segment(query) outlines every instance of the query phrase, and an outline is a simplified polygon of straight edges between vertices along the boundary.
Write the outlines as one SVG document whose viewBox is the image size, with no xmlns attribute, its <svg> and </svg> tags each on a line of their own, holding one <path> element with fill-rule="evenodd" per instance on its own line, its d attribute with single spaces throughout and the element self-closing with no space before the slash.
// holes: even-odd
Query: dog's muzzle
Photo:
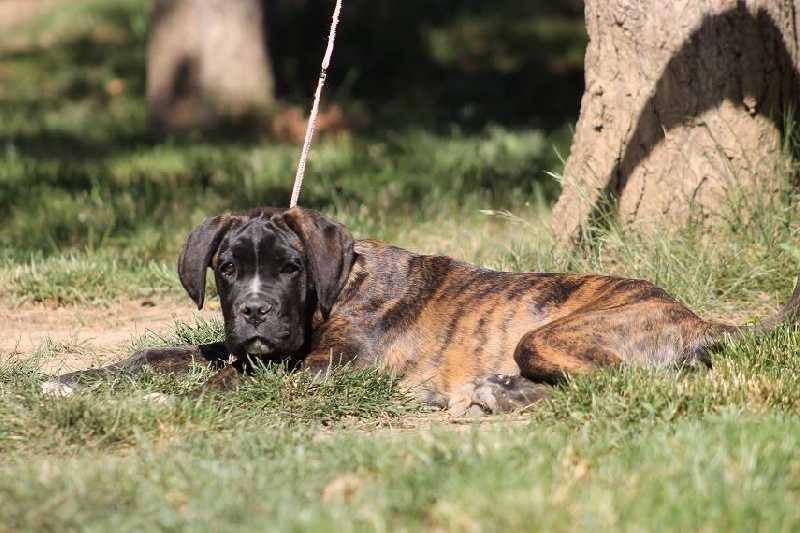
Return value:
<svg viewBox="0 0 800 533">
<path fill-rule="evenodd" d="M 226 326 L 229 344 L 237 353 L 263 357 L 275 356 L 279 357 L 287 352 L 291 352 L 298 349 L 296 335 L 292 335 L 292 319 L 276 312 L 275 306 L 261 302 L 243 304 L 239 306 L 235 317 Z"/>
</svg>

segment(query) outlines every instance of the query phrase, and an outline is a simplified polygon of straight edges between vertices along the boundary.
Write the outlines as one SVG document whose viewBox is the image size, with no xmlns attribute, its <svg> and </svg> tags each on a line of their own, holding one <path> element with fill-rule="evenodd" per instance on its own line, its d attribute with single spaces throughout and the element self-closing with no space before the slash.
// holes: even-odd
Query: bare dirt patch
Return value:
<svg viewBox="0 0 800 533">
<path fill-rule="evenodd" d="M 0 0 L 0 30 L 7 30 L 17 26 L 46 13 L 54 8 L 59 4 L 64 3 L 64 0 Z"/>
<path fill-rule="evenodd" d="M 104 307 L 83 305 L 57 306 L 50 304 L 27 304 L 12 307 L 0 301 L 0 358 L 42 356 L 42 370 L 47 373 L 57 373 L 90 368 L 117 361 L 130 355 L 132 339 L 148 333 L 165 334 L 172 330 L 176 321 L 192 322 L 198 315 L 208 319 L 219 315 L 219 311 L 211 310 L 197 311 L 190 302 L 167 299 L 162 301 L 136 300 L 116 302 Z"/>
</svg>

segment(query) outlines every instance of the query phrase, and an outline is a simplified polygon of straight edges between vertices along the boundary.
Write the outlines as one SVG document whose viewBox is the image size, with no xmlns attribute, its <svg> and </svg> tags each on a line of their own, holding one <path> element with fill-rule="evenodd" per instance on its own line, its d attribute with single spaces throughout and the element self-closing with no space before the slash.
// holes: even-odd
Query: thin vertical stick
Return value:
<svg viewBox="0 0 800 533">
<path fill-rule="evenodd" d="M 297 206 L 300 192 L 303 184 L 306 164 L 312 141 L 319 109 L 321 95 L 327 75 L 327 70 L 329 66 L 334 46 L 335 37 L 341 9 L 341 0 L 337 0 L 332 18 L 327 47 L 321 66 L 321 70 L 311 112 L 309 118 L 303 147 L 296 175 L 289 207 L 292 208 Z"/>
</svg>

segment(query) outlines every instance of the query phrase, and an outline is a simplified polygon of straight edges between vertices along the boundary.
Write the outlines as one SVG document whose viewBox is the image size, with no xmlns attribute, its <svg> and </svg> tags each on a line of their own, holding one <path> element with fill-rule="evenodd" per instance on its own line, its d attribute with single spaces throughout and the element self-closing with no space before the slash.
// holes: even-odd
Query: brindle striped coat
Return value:
<svg viewBox="0 0 800 533">
<path fill-rule="evenodd" d="M 594 275 L 496 272 L 438 255 L 420 255 L 376 241 L 354 239 L 346 228 L 310 210 L 265 208 L 240 215 L 230 214 L 208 219 L 190 235 L 179 263 L 180 278 L 191 297 L 202 308 L 207 267 L 214 270 L 226 327 L 226 341 L 209 345 L 146 350 L 107 370 L 148 365 L 173 371 L 186 369 L 193 361 L 204 360 L 223 369 L 206 386 L 219 388 L 234 385 L 238 374 L 248 370 L 247 360 L 279 361 L 320 373 L 345 362 L 357 368 L 373 365 L 396 376 L 426 401 L 447 408 L 456 415 L 465 412 L 504 412 L 534 403 L 548 394 L 549 387 L 568 374 L 585 373 L 600 365 L 632 364 L 650 368 L 711 366 L 708 350 L 726 334 L 738 335 L 742 327 L 704 320 L 649 281 Z M 760 332 L 770 331 L 779 323 L 795 320 L 800 302 L 800 284 L 777 316 L 755 327 Z M 234 365 L 222 365 L 232 352 L 238 357 Z M 59 383 L 68 384 L 76 374 L 61 377 Z"/>
</svg>

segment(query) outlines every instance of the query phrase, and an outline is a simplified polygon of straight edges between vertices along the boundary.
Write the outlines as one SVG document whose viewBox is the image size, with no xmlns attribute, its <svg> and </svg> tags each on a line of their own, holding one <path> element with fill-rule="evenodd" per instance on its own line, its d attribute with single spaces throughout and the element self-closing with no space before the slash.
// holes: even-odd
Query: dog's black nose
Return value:
<svg viewBox="0 0 800 533">
<path fill-rule="evenodd" d="M 263 301 L 254 300 L 245 302 L 240 306 L 239 311 L 249 319 L 249 320 L 257 323 L 263 321 L 265 316 L 272 310 L 272 306 L 270 303 Z"/>
</svg>

